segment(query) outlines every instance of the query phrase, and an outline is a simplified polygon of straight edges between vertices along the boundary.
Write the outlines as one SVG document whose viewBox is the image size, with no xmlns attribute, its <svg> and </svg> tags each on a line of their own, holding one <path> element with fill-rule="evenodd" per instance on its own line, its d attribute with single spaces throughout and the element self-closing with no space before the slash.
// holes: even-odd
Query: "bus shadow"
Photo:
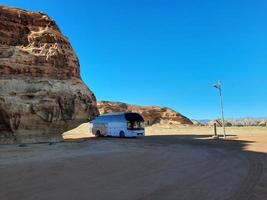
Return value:
<svg viewBox="0 0 267 200">
<path fill-rule="evenodd" d="M 126 138 L 114 137 L 110 136 L 100 137 L 92 137 L 76 139 L 68 139 L 63 141 L 66 142 L 82 143 L 86 142 L 90 143 L 90 141 L 99 142 L 107 141 L 112 142 L 127 144 L 127 143 L 131 144 L 135 143 L 141 145 L 139 144 L 145 145 L 147 144 L 152 145 L 165 145 L 163 146 L 172 145 L 196 145 L 214 148 L 225 148 L 235 150 L 242 150 L 249 144 L 254 143 L 251 141 L 239 140 L 236 135 L 227 135 L 227 139 L 223 139 L 223 135 L 219 135 L 219 139 L 214 139 L 212 135 L 202 134 L 181 134 L 177 135 L 151 135 L 143 137 Z"/>
<path fill-rule="evenodd" d="M 177 144 L 181 145 L 196 145 L 215 148 L 225 148 L 234 150 L 242 150 L 248 145 L 254 142 L 252 141 L 238 140 L 236 135 L 228 135 L 226 139 L 223 139 L 223 135 L 222 137 L 221 135 L 219 139 L 214 139 L 212 135 L 203 135 L 186 134 L 182 135 L 160 135 L 154 136 L 156 135 L 147 136 L 142 139 L 142 142 L 146 143 L 150 143 L 168 145 L 173 145 Z"/>
</svg>

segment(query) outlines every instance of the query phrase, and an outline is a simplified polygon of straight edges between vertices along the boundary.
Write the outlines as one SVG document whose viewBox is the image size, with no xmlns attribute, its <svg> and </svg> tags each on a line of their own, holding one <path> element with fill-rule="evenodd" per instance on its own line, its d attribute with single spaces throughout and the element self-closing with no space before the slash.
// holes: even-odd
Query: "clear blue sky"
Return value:
<svg viewBox="0 0 267 200">
<path fill-rule="evenodd" d="M 87 84 L 94 92 L 99 100 L 113 100 L 142 105 L 157 105 L 168 106 L 192 118 L 199 119 L 214 118 L 219 116 L 219 98 L 216 90 L 211 87 L 219 78 L 223 83 L 223 89 L 226 117 L 267 116 L 267 0 L 184 0 L 178 1 L 158 0 L 126 0 L 122 1 L 108 0 L 103 1 L 61 0 L 29 0 L 25 1 L 11 0 L 1 0 L 2 4 L 33 10 L 45 12 L 55 20 L 64 34 L 68 37 L 80 60 L 82 77 Z"/>
</svg>

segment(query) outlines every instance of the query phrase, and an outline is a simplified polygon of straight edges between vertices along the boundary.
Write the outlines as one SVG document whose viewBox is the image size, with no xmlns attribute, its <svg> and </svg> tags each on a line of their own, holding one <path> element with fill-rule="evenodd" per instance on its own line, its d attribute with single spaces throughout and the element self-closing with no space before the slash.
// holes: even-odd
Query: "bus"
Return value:
<svg viewBox="0 0 267 200">
<path fill-rule="evenodd" d="M 144 120 L 142 116 L 140 114 L 136 113 L 129 112 L 126 112 L 122 113 L 113 113 L 100 115 L 92 121 L 92 131 L 93 135 L 100 137 L 101 136 L 112 136 L 124 138 L 125 137 L 136 137 L 143 136 L 145 135 L 144 124 Z"/>
</svg>

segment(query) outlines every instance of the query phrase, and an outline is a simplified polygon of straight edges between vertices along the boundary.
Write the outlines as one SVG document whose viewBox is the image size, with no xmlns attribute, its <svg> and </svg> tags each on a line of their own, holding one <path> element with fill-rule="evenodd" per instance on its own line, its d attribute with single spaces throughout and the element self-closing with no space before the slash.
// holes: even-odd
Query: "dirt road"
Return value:
<svg viewBox="0 0 267 200">
<path fill-rule="evenodd" d="M 267 154 L 248 151 L 244 150 L 248 142 L 238 141 L 216 141 L 200 135 L 166 136 L 152 136 L 139 139 L 93 138 L 83 141 L 58 143 L 53 145 L 43 144 L 22 147 L 6 145 L 0 147 L 0 200 L 32 199 L 36 200 L 41 199 L 77 199 L 81 200 L 86 199 L 123 199 L 150 199 L 209 200 L 226 200 L 267 199 Z"/>
</svg>

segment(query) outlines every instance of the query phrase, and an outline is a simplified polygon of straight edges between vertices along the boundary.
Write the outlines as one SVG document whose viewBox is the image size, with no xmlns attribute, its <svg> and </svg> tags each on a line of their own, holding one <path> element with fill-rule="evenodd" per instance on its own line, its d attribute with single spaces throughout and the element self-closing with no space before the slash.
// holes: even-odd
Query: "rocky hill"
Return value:
<svg viewBox="0 0 267 200">
<path fill-rule="evenodd" d="M 267 119 L 265 118 L 233 118 L 231 119 L 225 119 L 225 126 L 258 126 L 267 126 Z M 215 122 L 218 127 L 222 126 L 222 123 L 220 119 L 214 119 L 216 120 L 211 120 L 207 122 L 206 121 L 206 125 L 210 126 L 214 126 L 213 125 Z"/>
<path fill-rule="evenodd" d="M 233 126 L 266 126 L 267 122 L 267 119 L 265 118 L 239 118 L 237 119 L 226 119 L 226 123 L 227 122 Z"/>
<path fill-rule="evenodd" d="M 189 119 L 181 114 L 171 109 L 166 107 L 152 106 L 145 106 L 133 105 L 120 102 L 100 101 L 98 101 L 97 104 L 98 109 L 101 114 L 116 112 L 135 112 L 140 113 L 143 117 L 147 125 L 151 125 L 159 123 L 164 124 L 178 124 L 193 125 L 193 122 Z"/>
<path fill-rule="evenodd" d="M 54 20 L 45 14 L 39 12 L 35 12 L 14 8 L 4 6 L 0 6 L 0 143 L 23 142 L 35 142 L 55 140 L 61 138 L 61 133 L 74 128 L 80 124 L 86 122 L 95 117 L 98 113 L 96 105 L 96 99 L 94 95 L 83 82 L 80 78 L 80 69 L 78 59 L 66 37 L 60 31 Z"/>
</svg>

